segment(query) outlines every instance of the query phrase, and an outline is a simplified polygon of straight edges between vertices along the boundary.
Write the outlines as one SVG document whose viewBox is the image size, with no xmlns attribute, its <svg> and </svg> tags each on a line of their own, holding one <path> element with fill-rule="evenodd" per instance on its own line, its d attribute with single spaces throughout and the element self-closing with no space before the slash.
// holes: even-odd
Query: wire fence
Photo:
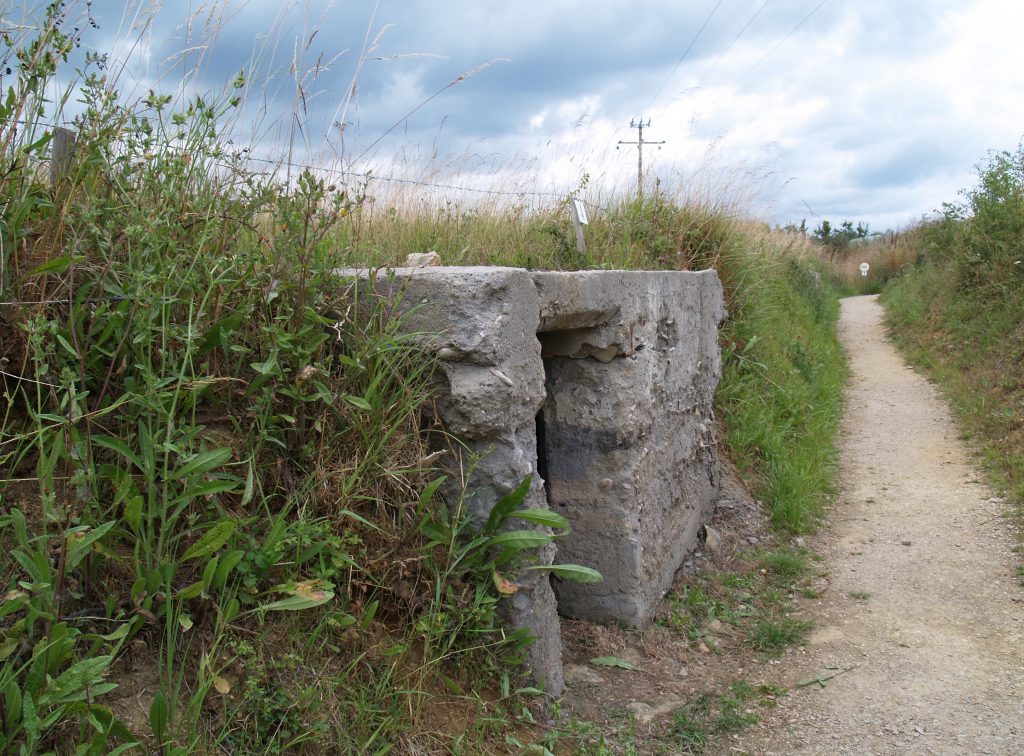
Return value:
<svg viewBox="0 0 1024 756">
<path fill-rule="evenodd" d="M 220 167 L 233 170 L 238 169 L 240 163 L 258 163 L 282 169 L 293 169 L 310 172 L 315 174 L 363 181 L 367 183 L 375 181 L 400 185 L 415 186 L 476 195 L 525 198 L 530 197 L 565 200 L 573 197 L 577 193 L 571 190 L 561 191 L 544 191 L 521 189 L 514 190 L 486 188 L 382 174 L 377 173 L 371 169 L 360 171 L 287 160 L 282 158 L 266 158 L 249 155 L 241 155 L 244 151 L 239 151 L 239 161 L 235 163 L 220 161 L 215 162 Z M 74 124 L 69 122 L 57 124 L 48 124 L 43 127 L 49 129 L 63 128 L 73 130 Z M 607 212 L 608 208 L 588 198 L 585 204 Z M 31 125 L 25 120 L 15 120 L 19 125 Z M 270 175 L 276 172 L 271 171 L 262 173 Z M 173 145 L 166 145 L 173 149 Z"/>
<path fill-rule="evenodd" d="M 524 190 L 500 190 L 458 185 L 376 174 L 372 171 L 353 171 L 282 160 L 253 157 L 246 157 L 246 161 L 264 163 L 289 168 L 294 168 L 348 178 L 358 178 L 367 181 L 377 181 L 449 190 L 476 194 L 521 197 L 532 196 L 564 199 L 572 194 L 571 192 L 538 191 Z"/>
</svg>

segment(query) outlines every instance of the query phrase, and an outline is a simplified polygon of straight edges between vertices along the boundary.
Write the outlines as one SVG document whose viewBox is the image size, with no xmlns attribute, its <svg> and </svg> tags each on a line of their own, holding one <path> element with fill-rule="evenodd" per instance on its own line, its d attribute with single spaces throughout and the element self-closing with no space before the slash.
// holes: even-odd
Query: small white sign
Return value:
<svg viewBox="0 0 1024 756">
<path fill-rule="evenodd" d="M 859 267 L 862 276 L 867 277 L 870 267 L 867 262 L 862 262 Z"/>
<path fill-rule="evenodd" d="M 583 225 L 588 225 L 588 219 L 584 205 L 580 199 L 573 199 L 578 220 Z"/>
</svg>

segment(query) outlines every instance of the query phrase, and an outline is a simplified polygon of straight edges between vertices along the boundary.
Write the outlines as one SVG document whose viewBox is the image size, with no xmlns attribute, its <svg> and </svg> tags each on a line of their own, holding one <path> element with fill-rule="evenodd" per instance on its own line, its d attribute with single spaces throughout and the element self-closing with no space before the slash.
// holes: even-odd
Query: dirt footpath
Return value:
<svg viewBox="0 0 1024 756">
<path fill-rule="evenodd" d="M 980 481 L 947 407 L 933 386 L 910 369 L 886 338 L 881 324 L 882 310 L 874 296 L 844 299 L 840 329 L 851 367 L 841 448 L 841 494 L 825 528 L 810 544 L 824 555 L 832 586 L 808 609 L 817 626 L 804 651 L 788 655 L 777 667 L 791 688 L 811 678 L 833 676 L 824 683 L 797 688 L 762 723 L 721 744 L 720 753 L 787 754 L 1024 754 L 1024 592 L 1014 574 L 1016 563 L 1002 501 Z"/>
</svg>

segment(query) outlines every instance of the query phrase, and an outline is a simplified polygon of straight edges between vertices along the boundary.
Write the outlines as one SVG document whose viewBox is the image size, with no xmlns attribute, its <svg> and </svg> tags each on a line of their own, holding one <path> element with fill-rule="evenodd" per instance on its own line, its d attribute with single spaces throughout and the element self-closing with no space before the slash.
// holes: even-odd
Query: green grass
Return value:
<svg viewBox="0 0 1024 756">
<path fill-rule="evenodd" d="M 757 556 L 762 567 L 777 577 L 779 581 L 791 583 L 806 575 L 810 569 L 809 562 L 813 555 L 807 548 L 798 548 L 783 546 L 770 551 L 763 551 Z"/>
<path fill-rule="evenodd" d="M 801 641 L 813 625 L 809 622 L 790 617 L 765 616 L 758 620 L 751 629 L 748 638 L 749 642 L 755 649 L 771 653 L 779 653 L 787 647 Z"/>
<path fill-rule="evenodd" d="M 737 680 L 730 684 L 725 692 L 717 695 L 702 694 L 687 705 L 674 713 L 667 737 L 677 747 L 687 752 L 698 752 L 717 736 L 735 732 L 760 720 L 757 715 L 746 711 L 747 705 L 758 693 L 757 688 L 742 680 Z"/>
<path fill-rule="evenodd" d="M 736 311 L 724 330 L 725 369 L 717 400 L 726 424 L 726 443 L 742 472 L 753 481 L 755 492 L 770 505 L 773 525 L 786 532 L 806 532 L 814 527 L 834 491 L 833 484 L 836 467 L 835 437 L 842 411 L 842 386 L 846 376 L 844 358 L 834 332 L 838 311 L 837 299 L 827 276 L 807 264 L 790 260 L 762 261 L 753 256 L 738 265 L 741 276 Z"/>
<path fill-rule="evenodd" d="M 756 550 L 740 555 L 734 572 L 719 572 L 698 577 L 694 583 L 677 587 L 666 598 L 666 609 L 657 622 L 696 644 L 703 642 L 722 654 L 738 645 L 746 645 L 773 655 L 802 640 L 812 626 L 810 622 L 793 617 L 795 595 L 816 596 L 810 585 L 814 574 L 811 568 L 812 554 L 809 550 L 784 546 L 773 550 Z M 711 631 L 716 621 L 728 626 L 728 633 Z"/>
</svg>

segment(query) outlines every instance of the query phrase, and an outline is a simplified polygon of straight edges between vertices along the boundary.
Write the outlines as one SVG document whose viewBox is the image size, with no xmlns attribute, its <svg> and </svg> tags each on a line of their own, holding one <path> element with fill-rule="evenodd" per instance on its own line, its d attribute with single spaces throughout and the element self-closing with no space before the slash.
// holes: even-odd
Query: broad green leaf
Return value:
<svg viewBox="0 0 1024 756">
<path fill-rule="evenodd" d="M 350 614 L 343 612 L 334 612 L 327 615 L 328 622 L 336 629 L 343 629 L 356 624 L 357 620 L 355 617 Z"/>
<path fill-rule="evenodd" d="M 194 544 L 188 549 L 182 557 L 183 562 L 213 554 L 225 545 L 234 531 L 235 523 L 229 520 L 221 520 L 212 527 Z"/>
<path fill-rule="evenodd" d="M 28 594 L 21 591 L 12 591 L 6 595 L 0 603 L 0 618 L 6 616 L 22 609 L 28 602 Z"/>
<path fill-rule="evenodd" d="M 264 376 L 267 376 L 273 373 L 277 367 L 277 357 L 276 352 L 271 354 L 267 360 L 263 362 L 256 362 L 250 363 L 250 366 L 258 373 Z"/>
<path fill-rule="evenodd" d="M 484 533 L 495 533 L 508 516 L 523 502 L 529 491 L 531 484 L 532 476 L 526 476 L 516 489 L 502 497 L 494 506 L 490 513 L 484 529 Z"/>
<path fill-rule="evenodd" d="M 217 589 L 221 589 L 226 585 L 227 579 L 233 569 L 235 568 L 245 555 L 244 551 L 238 550 L 233 550 L 226 553 L 220 561 L 218 565 L 213 579 L 212 586 Z"/>
<path fill-rule="evenodd" d="M 141 495 L 135 495 L 126 500 L 124 508 L 124 518 L 129 527 L 137 531 L 141 529 L 143 499 Z"/>
<path fill-rule="evenodd" d="M 58 342 L 72 358 L 77 360 L 79 356 L 78 352 L 75 348 L 63 335 L 58 332 L 54 336 Z"/>
<path fill-rule="evenodd" d="M 248 465 L 248 467 L 245 486 L 240 503 L 243 507 L 249 504 L 253 496 L 255 487 L 254 472 L 254 466 L 251 459 Z"/>
<path fill-rule="evenodd" d="M 193 499 L 215 494 L 234 491 L 238 486 L 238 481 L 231 479 L 218 477 L 212 480 L 205 481 L 197 485 L 187 487 L 184 492 L 182 498 L 186 497 Z"/>
<path fill-rule="evenodd" d="M 163 745 L 169 713 L 167 701 L 162 691 L 158 690 L 155 694 L 150 708 L 149 717 L 152 732 L 157 743 Z"/>
<path fill-rule="evenodd" d="M 64 255 L 53 259 L 35 268 L 29 275 L 34 276 L 49 273 L 55 273 L 59 274 L 67 271 L 71 265 L 82 261 L 86 258 L 81 255 L 72 256 L 70 255 Z"/>
<path fill-rule="evenodd" d="M 75 569 L 78 565 L 92 549 L 94 543 L 105 536 L 115 525 L 117 521 L 110 521 L 97 527 L 86 533 L 83 537 L 72 539 L 69 532 L 69 549 L 66 563 L 69 570 Z"/>
<path fill-rule="evenodd" d="M 225 623 L 229 623 L 233 621 L 233 619 L 237 617 L 240 609 L 240 603 L 237 599 L 233 598 L 223 607 L 223 620 Z"/>
<path fill-rule="evenodd" d="M 174 480 L 179 480 L 189 476 L 203 474 L 219 467 L 228 461 L 232 455 L 231 449 L 225 448 L 218 448 L 198 453 L 187 462 L 172 472 L 170 478 Z"/>
<path fill-rule="evenodd" d="M 526 569 L 531 570 L 547 571 L 560 578 L 582 583 L 595 583 L 603 581 L 603 577 L 597 570 L 579 565 L 573 564 L 555 564 L 551 565 L 547 565 L 527 567 Z"/>
<path fill-rule="evenodd" d="M 323 591 L 317 596 L 292 595 L 280 600 L 263 605 L 258 608 L 259 611 L 299 611 L 319 606 L 333 599 L 334 595 L 334 591 Z"/>
<path fill-rule="evenodd" d="M 342 398 L 354 406 L 365 411 L 372 411 L 372 406 L 364 398 L 348 394 L 343 394 Z"/>
<path fill-rule="evenodd" d="M 375 617 L 379 607 L 379 600 L 374 599 L 366 606 L 360 618 L 359 619 L 361 627 L 365 629 L 370 627 Z"/>
<path fill-rule="evenodd" d="M 121 640 L 127 636 L 132 627 L 132 621 L 125 621 L 115 630 L 107 635 L 99 636 L 104 640 L 113 642 Z"/>
<path fill-rule="evenodd" d="M 182 589 L 176 594 L 176 598 L 183 601 L 193 599 L 199 597 L 203 591 L 204 585 L 202 581 L 198 581 Z"/>
<path fill-rule="evenodd" d="M 518 550 L 523 550 L 537 548 L 549 543 L 554 539 L 551 535 L 537 531 L 523 530 L 516 530 L 503 532 L 489 539 L 489 546 L 496 548 L 508 548 Z"/>
<path fill-rule="evenodd" d="M 208 562 L 204 569 L 201 581 L 202 588 L 204 591 L 209 590 L 213 582 L 219 562 L 219 557 L 215 555 Z"/>
<path fill-rule="evenodd" d="M 213 480 L 206 481 L 192 485 L 187 485 L 181 495 L 172 500 L 170 506 L 173 508 L 196 499 L 220 493 L 233 491 L 237 488 L 238 482 L 231 479 L 217 477 Z"/>
<path fill-rule="evenodd" d="M 147 582 L 145 577 L 138 577 L 133 584 L 130 593 L 131 600 L 134 602 L 140 601 Z"/>
<path fill-rule="evenodd" d="M 26 691 L 22 700 L 22 724 L 30 742 L 35 741 L 38 737 L 40 726 L 39 719 L 34 701 L 30 692 Z"/>
<path fill-rule="evenodd" d="M 532 696 L 543 696 L 547 695 L 544 690 L 534 687 L 522 687 L 515 690 L 515 695 Z"/>
<path fill-rule="evenodd" d="M 442 530 L 433 525 L 425 522 L 420 528 L 420 532 L 430 540 L 431 544 L 437 545 L 450 543 L 450 533 Z"/>
<path fill-rule="evenodd" d="M 12 679 L 3 691 L 5 708 L 5 718 L 8 730 L 13 732 L 16 724 L 22 714 L 22 694 L 20 685 L 16 679 Z M 6 673 L 10 667 L 0 668 L 0 673 L 5 673 L 0 676 L 7 677 Z"/>
<path fill-rule="evenodd" d="M 525 520 L 532 523 L 558 530 L 569 529 L 570 525 L 567 519 L 561 515 L 553 511 L 544 509 L 530 508 L 531 509 L 517 510 L 509 514 L 509 518 L 515 518 Z"/>
<path fill-rule="evenodd" d="M 76 700 L 83 700 L 92 689 L 101 683 L 103 674 L 110 665 L 113 659 L 112 655 L 104 655 L 84 659 L 71 666 L 55 679 L 47 688 L 46 699 L 52 702 L 66 702 Z"/>
</svg>

